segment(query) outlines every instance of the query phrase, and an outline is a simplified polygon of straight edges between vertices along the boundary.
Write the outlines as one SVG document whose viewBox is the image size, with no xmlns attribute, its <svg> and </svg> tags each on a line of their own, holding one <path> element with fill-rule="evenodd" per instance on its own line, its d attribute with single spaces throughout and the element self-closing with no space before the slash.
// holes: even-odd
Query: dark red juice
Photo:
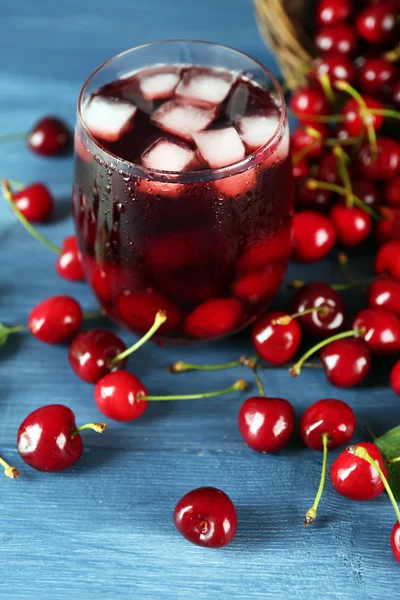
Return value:
<svg viewBox="0 0 400 600">
<path fill-rule="evenodd" d="M 290 231 L 293 193 L 288 128 L 283 108 L 269 91 L 263 89 L 246 75 L 223 70 L 178 65 L 148 68 L 102 86 L 84 102 L 75 138 L 76 160 L 74 195 L 74 212 L 78 238 L 88 279 L 105 310 L 117 321 L 139 334 L 151 327 L 157 310 L 164 309 L 168 318 L 159 332 L 159 338 L 170 342 L 214 338 L 229 334 L 252 322 L 269 304 L 282 282 L 291 249 Z"/>
</svg>

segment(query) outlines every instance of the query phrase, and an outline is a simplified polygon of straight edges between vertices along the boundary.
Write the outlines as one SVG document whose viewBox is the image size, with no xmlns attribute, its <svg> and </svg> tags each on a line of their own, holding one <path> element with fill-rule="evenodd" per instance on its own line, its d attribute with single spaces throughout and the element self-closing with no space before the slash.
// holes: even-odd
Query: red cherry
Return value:
<svg viewBox="0 0 400 600">
<path fill-rule="evenodd" d="M 332 465 L 330 474 L 332 482 L 337 492 L 342 495 L 353 500 L 370 500 L 381 494 L 384 490 L 384 486 L 378 473 L 375 468 L 362 458 L 354 454 L 354 446 L 350 446 L 338 456 Z M 366 449 L 368 453 L 381 469 L 386 477 L 387 473 L 383 458 L 379 450 L 373 443 L 367 442 L 363 442 L 356 445 Z"/>
<path fill-rule="evenodd" d="M 352 178 L 351 182 L 352 186 L 352 190 L 355 195 L 363 202 L 367 205 L 373 207 L 379 205 L 381 200 L 379 191 L 375 184 L 370 181 L 366 179 L 354 179 Z"/>
<path fill-rule="evenodd" d="M 386 182 L 384 189 L 384 197 L 387 204 L 391 206 L 400 208 L 400 175 L 398 175 Z"/>
<path fill-rule="evenodd" d="M 41 222 L 47 219 L 53 208 L 53 199 L 49 191 L 46 186 L 40 183 L 34 183 L 13 194 L 15 204 L 19 210 L 28 221 L 33 222 Z"/>
<path fill-rule="evenodd" d="M 359 68 L 358 75 L 359 85 L 362 92 L 368 94 L 386 98 L 392 94 L 392 88 L 391 86 L 397 75 L 397 71 L 395 65 L 384 59 L 379 57 L 373 57 L 366 60 L 364 64 Z"/>
<path fill-rule="evenodd" d="M 160 328 L 159 333 L 166 333 L 177 329 L 181 320 L 181 314 L 177 306 L 171 301 L 160 293 L 151 291 L 135 292 L 127 290 L 119 294 L 116 300 L 116 306 L 120 316 L 125 323 L 135 331 L 140 332 L 146 331 L 150 328 L 154 321 L 156 313 L 160 310 L 164 311 L 167 316 L 167 320 Z"/>
<path fill-rule="evenodd" d="M 97 329 L 92 329 L 80 333 L 73 341 L 69 349 L 68 357 L 71 367 L 78 377 L 89 383 L 95 383 L 111 370 L 122 369 L 127 360 L 122 360 L 111 366 L 110 361 L 125 350 L 126 347 L 122 340 L 110 331 Z"/>
<path fill-rule="evenodd" d="M 374 308 L 381 308 L 393 313 L 400 317 L 400 280 L 388 277 L 382 277 L 384 278 L 378 279 L 370 284 L 367 291 L 367 302 L 369 307 Z"/>
<path fill-rule="evenodd" d="M 344 204 L 338 203 L 330 210 L 329 217 L 335 227 L 338 241 L 347 248 L 351 248 L 359 245 L 367 239 L 372 229 L 372 222 L 371 218 L 366 212 L 355 206 L 349 207 Z"/>
<path fill-rule="evenodd" d="M 341 181 L 338 168 L 338 161 L 335 155 L 330 151 L 328 151 L 322 155 L 319 164 L 319 170 L 318 177 L 323 181 L 336 184 L 341 184 Z"/>
<path fill-rule="evenodd" d="M 375 230 L 375 237 L 379 245 L 391 241 L 400 240 L 400 208 L 381 207 L 381 211 L 383 218 L 379 221 Z"/>
<path fill-rule="evenodd" d="M 338 22 L 333 24 L 322 27 L 318 30 L 314 38 L 314 44 L 317 50 L 321 54 L 327 52 L 332 52 L 344 55 L 348 57 L 354 55 L 357 49 L 357 38 L 351 26 L 346 23 Z"/>
<path fill-rule="evenodd" d="M 78 429 L 76 426 L 74 413 L 66 406 L 55 404 L 42 407 L 34 411 L 26 417 L 18 429 L 17 440 L 17 448 L 22 460 L 36 470 L 52 472 L 64 470 L 74 465 L 81 457 L 83 450 L 83 443 L 79 432 L 83 429 L 91 428 L 98 432 L 102 432 L 105 428 L 105 424 L 89 424 Z"/>
<path fill-rule="evenodd" d="M 327 74 L 332 82 L 339 81 L 345 81 L 352 83 L 356 77 L 356 71 L 350 60 L 343 55 L 338 53 L 331 52 L 324 55 L 314 60 L 316 74 L 319 75 Z"/>
<path fill-rule="evenodd" d="M 365 133 L 367 123 L 371 123 L 375 131 L 378 131 L 382 126 L 384 122 L 384 116 L 373 114 L 363 117 L 360 114 L 360 105 L 355 99 L 350 98 L 344 105 L 339 113 L 344 117 L 343 127 L 344 126 L 352 137 L 357 137 Z M 372 97 L 368 96 L 363 96 L 363 99 L 368 109 L 383 109 L 384 105 L 379 101 Z"/>
<path fill-rule="evenodd" d="M 377 141 L 377 156 L 376 160 L 374 159 L 369 141 L 365 141 L 361 144 L 357 159 L 359 168 L 364 176 L 373 181 L 384 181 L 390 179 L 395 176 L 400 169 L 400 145 L 394 139 L 382 136 L 378 136 Z"/>
<path fill-rule="evenodd" d="M 102 303 L 107 305 L 112 304 L 114 299 L 121 292 L 122 279 L 122 275 L 120 267 L 114 263 L 106 264 L 108 263 L 95 263 L 90 275 L 90 282 L 93 289 L 99 299 Z"/>
<path fill-rule="evenodd" d="M 377 254 L 375 262 L 375 270 L 377 274 L 387 274 L 392 276 L 395 278 L 400 279 L 400 240 L 391 240 L 380 247 Z"/>
<path fill-rule="evenodd" d="M 307 310 L 315 308 L 328 307 L 330 312 L 315 311 L 300 317 L 298 321 L 303 331 L 315 338 L 321 339 L 339 332 L 343 329 L 346 318 L 346 308 L 344 302 L 338 293 L 330 286 L 322 282 L 309 282 L 301 287 L 294 295 L 291 302 L 291 310 L 295 313 L 302 313 Z"/>
<path fill-rule="evenodd" d="M 201 487 L 193 490 L 184 495 L 177 504 L 174 511 L 174 523 L 180 534 L 192 543 L 201 546 L 213 548 L 220 548 L 230 543 L 236 534 L 238 520 L 236 510 L 230 498 L 221 490 L 211 487 Z"/>
<path fill-rule="evenodd" d="M 48 156 L 53 156 L 66 153 L 70 149 L 71 143 L 71 134 L 66 124 L 57 117 L 44 117 L 37 122 L 29 133 L 27 138 L 27 142 L 30 149 L 39 155 Z"/>
<path fill-rule="evenodd" d="M 281 365 L 290 361 L 295 355 L 299 347 L 301 340 L 301 330 L 299 325 L 295 319 L 291 319 L 288 324 L 274 324 L 273 321 L 280 318 L 288 316 L 287 313 L 277 312 L 267 313 L 263 316 L 254 324 L 251 335 L 253 344 L 256 351 L 266 362 L 275 365 Z"/>
<path fill-rule="evenodd" d="M 394 556 L 397 561 L 400 562 L 400 522 L 397 521 L 393 527 L 391 533 L 390 539 L 391 549 Z"/>
<path fill-rule="evenodd" d="M 272 263 L 277 262 L 285 263 L 289 257 L 292 243 L 292 233 L 290 227 L 283 227 L 275 236 L 259 240 L 247 248 L 243 255 L 238 262 L 238 271 L 245 273 L 263 270 Z"/>
<path fill-rule="evenodd" d="M 381 44 L 391 39 L 395 33 L 396 27 L 396 13 L 393 7 L 388 3 L 372 5 L 366 7 L 358 14 L 355 22 L 357 30 L 360 36 L 370 43 L 375 44 Z"/>
<path fill-rule="evenodd" d="M 328 434 L 328 448 L 333 449 L 345 444 L 349 443 L 354 432 L 356 424 L 355 414 L 348 404 L 340 400 L 334 399 L 323 399 L 311 405 L 304 413 L 301 419 L 300 426 L 300 433 L 303 443 L 308 447 L 312 449 L 322 451 L 323 447 L 322 434 Z"/>
<path fill-rule="evenodd" d="M 57 344 L 68 340 L 74 337 L 80 329 L 83 318 L 82 309 L 76 300 L 72 297 L 59 295 L 51 297 L 44 300 L 33 308 L 28 318 L 28 326 L 32 334 L 41 341 L 50 344 Z"/>
<path fill-rule="evenodd" d="M 138 418 L 145 412 L 148 402 L 139 397 L 148 395 L 147 390 L 137 377 L 125 371 L 117 371 L 109 373 L 97 381 L 94 393 L 95 401 L 98 408 L 104 415 L 111 419 L 118 421 L 129 421 Z"/>
<path fill-rule="evenodd" d="M 243 316 L 243 307 L 239 300 L 231 298 L 220 298 L 208 300 L 196 307 L 187 317 L 185 323 L 185 329 L 187 334 L 193 337 L 200 338 L 210 338 L 222 336 L 232 332 L 239 326 Z"/>
<path fill-rule="evenodd" d="M 320 0 L 316 9 L 316 16 L 317 22 L 321 25 L 328 25 L 346 20 L 351 16 L 352 10 L 352 4 L 350 0 Z"/>
<path fill-rule="evenodd" d="M 305 119 L 306 121 L 313 116 L 320 116 L 329 114 L 330 108 L 325 95 L 322 90 L 312 87 L 304 88 L 295 91 L 291 97 L 289 103 L 290 108 L 299 120 Z"/>
<path fill-rule="evenodd" d="M 369 372 L 371 367 L 371 356 L 367 347 L 362 340 L 347 338 L 334 341 L 322 348 L 319 355 L 324 368 L 326 377 L 331 384 L 341 388 L 349 388 L 359 384 L 365 379 Z"/>
<path fill-rule="evenodd" d="M 242 405 L 239 412 L 239 430 L 247 445 L 254 450 L 263 454 L 277 452 L 287 444 L 294 430 L 295 417 L 293 407 L 287 400 L 280 398 L 268 398 L 262 397 L 249 397 Z"/>
<path fill-rule="evenodd" d="M 308 178 L 301 178 L 296 183 L 296 194 L 295 201 L 296 207 L 307 209 L 323 210 L 329 207 L 332 201 L 332 194 L 329 190 L 321 189 L 312 189 L 308 187 Z"/>
<path fill-rule="evenodd" d="M 400 359 L 394 366 L 391 371 L 390 380 L 391 386 L 393 390 L 396 394 L 400 396 Z"/>
<path fill-rule="evenodd" d="M 397 316 L 385 310 L 376 308 L 368 308 L 359 312 L 353 321 L 352 330 L 360 330 L 364 328 L 365 332 L 362 337 L 372 354 L 385 356 L 400 353 L 400 321 Z"/>
<path fill-rule="evenodd" d="M 310 171 L 309 166 L 305 158 L 303 158 L 295 163 L 292 167 L 293 178 L 296 180 L 300 178 L 306 177 L 309 175 Z"/>
<path fill-rule="evenodd" d="M 334 228 L 328 218 L 314 211 L 309 210 L 294 214 L 293 220 L 293 256 L 294 260 L 305 263 L 312 263 L 323 259 L 334 247 L 336 240 L 336 233 Z"/>
<path fill-rule="evenodd" d="M 278 290 L 283 279 L 285 270 L 284 265 L 277 263 L 273 263 L 262 271 L 246 274 L 232 284 L 232 290 L 233 294 L 242 300 L 254 304 L 258 303 L 262 301 L 266 302 L 272 299 Z"/>
<path fill-rule="evenodd" d="M 308 157 L 318 157 L 322 152 L 324 140 L 328 137 L 329 133 L 328 129 L 324 124 L 314 123 L 306 127 L 299 127 L 293 131 L 291 139 L 294 154 L 307 147 L 312 147 L 307 154 Z M 319 134 L 320 137 L 315 137 Z"/>
<path fill-rule="evenodd" d="M 81 281 L 85 280 L 85 276 L 82 264 L 82 258 L 78 246 L 76 236 L 72 235 L 65 238 L 62 245 L 62 250 L 56 262 L 56 270 L 59 276 L 65 279 L 73 281 Z"/>
</svg>

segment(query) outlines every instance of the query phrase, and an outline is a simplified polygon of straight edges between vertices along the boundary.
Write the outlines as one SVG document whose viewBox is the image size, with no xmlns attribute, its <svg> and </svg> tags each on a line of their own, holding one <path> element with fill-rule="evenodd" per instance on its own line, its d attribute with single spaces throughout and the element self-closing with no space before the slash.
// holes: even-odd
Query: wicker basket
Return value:
<svg viewBox="0 0 400 600">
<path fill-rule="evenodd" d="M 314 17 L 317 0 L 254 0 L 257 21 L 260 32 L 267 44 L 273 51 L 280 65 L 282 74 L 290 88 L 298 84 L 302 74 L 310 63 L 314 54 L 312 38 L 315 28 Z"/>
</svg>

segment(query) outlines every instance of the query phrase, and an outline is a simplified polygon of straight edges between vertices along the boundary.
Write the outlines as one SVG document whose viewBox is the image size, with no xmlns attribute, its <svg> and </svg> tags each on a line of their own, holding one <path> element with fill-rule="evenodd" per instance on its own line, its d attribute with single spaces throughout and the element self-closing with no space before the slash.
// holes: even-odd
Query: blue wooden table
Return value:
<svg viewBox="0 0 400 600">
<path fill-rule="evenodd" d="M 80 423 L 98 419 L 92 388 L 76 378 L 68 366 L 66 347 L 47 347 L 27 335 L 14 336 L 0 352 L 0 453 L 22 469 L 19 481 L 0 478 L 0 599 L 101 599 L 187 600 L 191 599 L 358 600 L 398 597 L 400 570 L 391 555 L 388 539 L 395 516 L 385 496 L 372 503 L 357 504 L 339 497 L 328 484 L 315 525 L 305 530 L 302 517 L 312 502 L 319 480 L 321 455 L 303 448 L 297 438 L 277 456 L 260 456 L 243 445 L 237 426 L 237 413 L 246 393 L 206 401 L 151 404 L 143 418 L 128 424 L 111 423 L 102 437 L 87 431 L 84 456 L 77 467 L 61 474 L 43 474 L 23 466 L 15 450 L 17 426 L 30 411 L 46 403 L 64 403 L 74 410 Z M 15 3 L 3 1 L 0 6 L 0 133 L 26 130 L 42 114 L 57 113 L 73 124 L 77 94 L 87 75 L 102 61 L 123 49 L 152 40 L 185 37 L 216 41 L 237 47 L 277 70 L 273 59 L 264 46 L 256 30 L 250 0 L 205 0 L 196 3 L 183 0 L 60 1 L 24 0 Z M 54 274 L 54 256 L 25 233 L 2 203 L 0 210 L 0 320 L 9 324 L 24 323 L 31 307 L 49 294 L 64 293 L 75 295 L 86 309 L 94 309 L 95 301 L 87 286 L 63 281 Z M 323 397 L 337 397 L 349 402 L 358 416 L 357 438 L 362 438 L 364 423 L 381 432 L 400 422 L 400 404 L 385 384 L 386 372 L 378 373 L 365 387 L 344 392 L 331 388 L 319 370 L 305 370 L 297 380 L 292 380 L 284 369 L 271 369 L 261 374 L 268 394 L 288 398 L 299 416 L 307 405 Z M 177 534 L 171 518 L 175 503 L 185 492 L 202 485 L 212 485 L 226 490 L 238 508 L 239 528 L 234 543 L 216 552 L 192 546 Z M 36 180 L 47 182 L 57 199 L 56 218 L 41 230 L 57 243 L 72 230 L 70 211 L 72 159 L 43 160 L 29 153 L 21 142 L 0 146 L 0 175 L 29 182 Z M 182 351 L 157 348 L 149 344 L 132 358 L 129 365 L 153 393 L 204 391 L 227 386 L 246 371 L 171 376 L 165 370 L 166 365 L 184 356 Z M 230 360 L 251 350 L 247 334 L 201 349 L 185 350 L 185 358 L 195 362 Z M 334 259 L 312 268 L 292 267 L 287 278 L 340 278 Z M 356 276 L 367 272 L 368 260 L 360 255 L 354 265 Z M 283 288 L 274 305 L 286 306 L 287 292 Z M 126 342 L 130 335 L 120 332 Z"/>
</svg>

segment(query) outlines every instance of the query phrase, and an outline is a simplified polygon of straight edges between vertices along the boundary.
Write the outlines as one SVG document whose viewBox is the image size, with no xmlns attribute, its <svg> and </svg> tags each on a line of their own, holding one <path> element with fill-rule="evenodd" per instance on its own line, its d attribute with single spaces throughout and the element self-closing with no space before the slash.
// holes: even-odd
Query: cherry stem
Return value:
<svg viewBox="0 0 400 600">
<path fill-rule="evenodd" d="M 356 282 L 352 275 L 351 274 L 348 267 L 348 258 L 346 254 L 342 252 L 341 251 L 338 255 L 338 262 L 349 284 L 349 285 L 353 286 Z"/>
<path fill-rule="evenodd" d="M 395 47 L 395 48 L 384 53 L 383 58 L 384 56 L 384 59 L 390 62 L 397 62 L 400 58 L 400 43 L 399 45 Z"/>
<path fill-rule="evenodd" d="M 147 396 L 139 394 L 137 395 L 138 400 L 155 401 L 185 400 L 199 399 L 212 397 L 227 394 L 236 391 L 242 391 L 246 389 L 248 385 L 244 379 L 240 379 L 231 386 L 222 390 L 205 393 L 191 394 L 186 395 L 156 396 Z"/>
<path fill-rule="evenodd" d="M 23 189 L 25 186 L 26 185 L 21 182 L 16 180 L 9 179 L 7 180 L 10 186 L 19 190 Z"/>
<path fill-rule="evenodd" d="M 373 115 L 375 115 L 384 116 L 389 118 L 400 119 L 400 112 L 396 111 L 392 109 L 368 109 L 368 112 Z"/>
<path fill-rule="evenodd" d="M 97 433 L 103 433 L 107 426 L 106 423 L 89 423 L 81 426 L 77 428 L 71 432 L 71 436 L 72 438 L 79 434 L 83 431 L 89 429 L 93 430 Z"/>
<path fill-rule="evenodd" d="M 8 327 L 1 323 L 0 324 L 0 346 L 2 346 L 6 343 L 9 336 L 10 335 L 27 329 L 27 325 L 20 325 L 12 327 Z"/>
<path fill-rule="evenodd" d="M 325 346 L 334 341 L 350 337 L 361 336 L 365 334 L 365 329 L 363 328 L 339 333 L 323 340 L 311 348 L 306 352 L 303 355 L 289 370 L 290 375 L 294 377 L 298 376 L 304 363 L 315 353 Z"/>
<path fill-rule="evenodd" d="M 14 214 L 27 231 L 38 241 L 44 245 L 57 254 L 61 254 L 61 249 L 36 230 L 31 224 L 24 216 L 15 204 L 12 192 L 8 180 L 1 180 L 3 195 L 9 204 Z"/>
<path fill-rule="evenodd" d="M 187 363 L 182 361 L 178 361 L 167 367 L 167 370 L 172 373 L 178 373 L 195 370 L 200 371 L 214 371 L 227 369 L 234 368 L 240 366 L 244 366 L 252 368 L 254 367 L 259 357 L 256 355 L 250 357 L 241 356 L 238 360 L 217 364 L 201 364 Z"/>
<path fill-rule="evenodd" d="M 327 433 L 321 435 L 323 447 L 323 460 L 322 465 L 321 476 L 318 490 L 312 507 L 307 511 L 304 522 L 304 525 L 307 526 L 312 523 L 315 519 L 317 515 L 317 509 L 323 493 L 326 478 L 327 468 L 328 449 L 329 437 Z"/>
<path fill-rule="evenodd" d="M 400 512 L 396 501 L 390 486 L 386 478 L 379 465 L 369 454 L 366 449 L 361 446 L 354 445 L 349 447 L 349 451 L 355 455 L 365 460 L 377 471 L 380 478 L 383 484 L 390 499 L 396 514 L 397 518 L 400 524 Z"/>
<path fill-rule="evenodd" d="M 26 132 L 21 132 L 17 133 L 7 134 L 0 136 L 0 143 L 1 143 L 25 139 L 27 134 Z"/>
<path fill-rule="evenodd" d="M 322 189 L 334 192 L 343 196 L 347 197 L 348 192 L 345 188 L 339 185 L 318 180 L 311 178 L 307 180 L 307 184 L 308 189 Z M 381 215 L 380 215 L 353 193 L 351 193 L 351 202 L 359 208 L 371 216 L 375 220 L 381 220 Z"/>
<path fill-rule="evenodd" d="M 364 138 L 364 136 L 361 136 L 357 137 L 350 137 L 341 139 L 337 138 L 329 138 L 325 139 L 324 144 L 325 146 L 330 147 L 351 145 L 356 145 L 362 142 Z"/>
<path fill-rule="evenodd" d="M 7 477 L 15 479 L 19 477 L 20 473 L 15 467 L 9 465 L 5 460 L 0 457 L 0 464 L 4 469 L 4 473 Z"/>
<path fill-rule="evenodd" d="M 339 174 L 342 180 L 346 198 L 347 206 L 351 207 L 353 204 L 352 195 L 353 197 L 352 187 L 347 165 L 349 158 L 347 154 L 341 146 L 335 146 L 332 151 L 336 159 L 338 167 Z"/>
<path fill-rule="evenodd" d="M 291 111 L 294 117 L 296 117 L 299 121 L 316 122 L 329 123 L 342 122 L 346 119 L 342 114 L 320 115 L 308 114 L 298 113 L 294 112 L 296 111 Z"/>
<path fill-rule="evenodd" d="M 160 309 L 156 314 L 155 319 L 153 324 L 146 334 L 130 347 L 125 350 L 108 361 L 109 368 L 112 368 L 117 363 L 124 359 L 137 350 L 148 340 L 153 336 L 153 335 L 161 326 L 167 319 L 167 316 L 165 312 Z"/>
<path fill-rule="evenodd" d="M 318 75 L 318 79 L 320 83 L 324 93 L 328 101 L 332 104 L 334 103 L 335 99 L 334 91 L 333 90 L 330 77 L 325 73 L 322 73 Z"/>
<path fill-rule="evenodd" d="M 273 320 L 271 322 L 272 325 L 287 325 L 293 320 L 312 313 L 316 312 L 325 315 L 329 314 L 330 309 L 327 305 L 323 305 L 319 307 L 313 307 L 305 310 L 301 312 L 295 313 L 291 315 L 286 315 Z"/>
<path fill-rule="evenodd" d="M 333 284 L 329 284 L 331 288 L 337 291 L 344 291 L 352 289 L 358 287 L 368 285 L 380 278 L 379 277 L 375 277 L 366 280 L 354 281 L 353 283 Z M 293 289 L 301 289 L 307 283 L 301 280 L 294 280 L 288 285 Z"/>
<path fill-rule="evenodd" d="M 257 370 L 257 366 L 256 365 L 253 369 L 254 376 L 256 381 L 259 392 L 262 397 L 266 397 L 265 391 L 260 378 Z"/>
<path fill-rule="evenodd" d="M 385 461 L 388 464 L 396 463 L 400 462 L 400 457 L 395 457 L 397 458 L 393 458 L 389 460 Z"/>
<path fill-rule="evenodd" d="M 311 144 L 307 145 L 293 155 L 292 160 L 293 165 L 296 165 L 307 155 L 315 148 L 319 145 L 320 141 L 316 140 L 311 143 Z"/>
<path fill-rule="evenodd" d="M 372 114 L 365 101 L 359 92 L 352 86 L 348 82 L 344 81 L 336 81 L 335 87 L 340 90 L 346 92 L 355 99 L 360 108 L 360 114 L 366 127 L 370 145 L 371 149 L 371 156 L 375 161 L 378 155 L 377 140 L 375 129 L 373 124 L 370 118 L 371 114 Z"/>
</svg>

